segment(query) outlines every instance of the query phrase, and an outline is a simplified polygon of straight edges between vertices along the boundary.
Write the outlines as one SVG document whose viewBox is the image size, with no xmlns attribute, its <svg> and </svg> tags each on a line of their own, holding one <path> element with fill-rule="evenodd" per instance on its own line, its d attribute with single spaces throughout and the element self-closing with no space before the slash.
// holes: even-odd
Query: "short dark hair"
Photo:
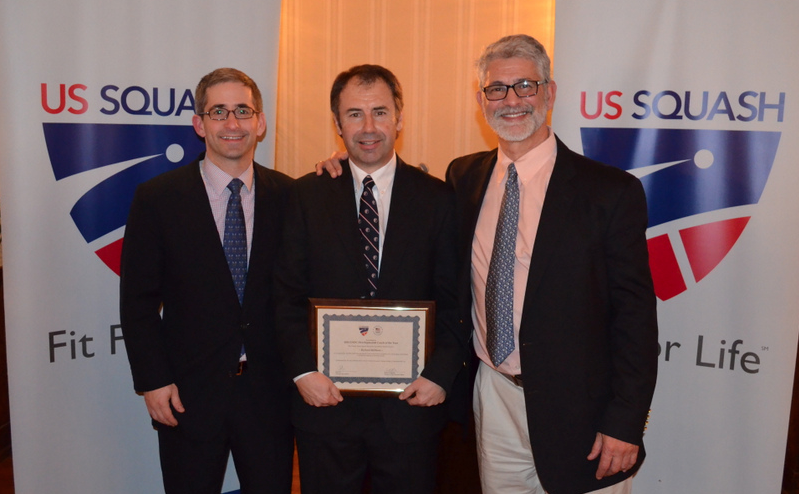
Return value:
<svg viewBox="0 0 799 494">
<path fill-rule="evenodd" d="M 392 93 L 397 113 L 401 113 L 403 106 L 403 101 L 402 88 L 397 78 L 391 71 L 384 67 L 377 65 L 365 64 L 363 65 L 354 66 L 338 75 L 334 81 L 331 89 L 330 100 L 331 110 L 337 122 L 339 122 L 339 115 L 340 95 L 344 88 L 351 80 L 356 79 L 359 85 L 373 85 L 377 80 L 381 80 L 388 85 Z"/>
<path fill-rule="evenodd" d="M 252 94 L 254 109 L 259 112 L 263 111 L 262 95 L 256 83 L 247 75 L 241 71 L 233 68 L 219 68 L 204 76 L 200 81 L 195 90 L 195 113 L 204 113 L 207 100 L 207 92 L 208 88 L 221 83 L 230 82 L 238 82 L 243 84 L 251 90 Z"/>
</svg>

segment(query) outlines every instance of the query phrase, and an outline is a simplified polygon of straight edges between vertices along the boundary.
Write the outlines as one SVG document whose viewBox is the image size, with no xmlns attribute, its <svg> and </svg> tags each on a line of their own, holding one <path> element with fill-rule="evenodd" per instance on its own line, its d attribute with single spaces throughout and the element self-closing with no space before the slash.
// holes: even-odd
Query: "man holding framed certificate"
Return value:
<svg viewBox="0 0 799 494">
<path fill-rule="evenodd" d="M 446 184 L 403 162 L 394 152 L 394 142 L 402 126 L 402 90 L 394 74 L 379 65 L 361 65 L 339 74 L 332 86 L 331 107 L 336 125 L 348 152 L 341 179 L 312 173 L 295 181 L 285 219 L 284 241 L 276 272 L 278 337 L 284 362 L 297 387 L 292 408 L 292 419 L 296 427 L 302 493 L 360 493 L 368 470 L 374 493 L 426 493 L 434 490 L 438 436 L 448 417 L 443 403 L 468 354 L 468 333 L 457 317 L 454 196 Z"/>
</svg>

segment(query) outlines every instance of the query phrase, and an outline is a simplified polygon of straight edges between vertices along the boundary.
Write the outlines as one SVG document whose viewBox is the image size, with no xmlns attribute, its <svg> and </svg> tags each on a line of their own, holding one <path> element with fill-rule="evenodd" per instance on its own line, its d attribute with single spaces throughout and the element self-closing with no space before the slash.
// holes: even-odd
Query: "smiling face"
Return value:
<svg viewBox="0 0 799 494">
<path fill-rule="evenodd" d="M 553 80 L 548 83 L 540 85 L 538 95 L 520 98 L 516 95 L 513 89 L 509 89 L 505 99 L 496 101 L 488 101 L 482 90 L 477 92 L 477 98 L 487 122 L 497 134 L 504 151 L 515 148 L 519 157 L 545 140 L 548 136 L 546 121 L 547 112 L 552 109 L 555 99 L 556 87 Z M 535 63 L 523 58 L 496 59 L 488 64 L 485 85 L 498 84 L 511 85 L 523 80 L 536 81 L 547 79 L 539 73 Z"/>
<path fill-rule="evenodd" d="M 361 80 L 353 77 L 341 92 L 336 121 L 337 129 L 343 140 L 350 158 L 354 164 L 366 172 L 371 173 L 385 165 L 393 156 L 396 137 L 402 126 L 402 113 L 397 111 L 391 89 L 381 78 L 370 84 L 363 84 Z"/>
<path fill-rule="evenodd" d="M 206 143 L 206 156 L 209 160 L 232 176 L 238 176 L 252 162 L 257 139 L 266 132 L 266 122 L 264 113 L 258 113 L 249 119 L 236 119 L 231 112 L 225 120 L 212 120 L 206 115 L 194 115 L 192 120 L 196 133 L 204 138 Z M 217 107 L 232 110 L 240 106 L 248 106 L 255 109 L 251 90 L 243 84 L 238 82 L 224 82 L 212 86 L 207 89 L 204 112 Z"/>
</svg>

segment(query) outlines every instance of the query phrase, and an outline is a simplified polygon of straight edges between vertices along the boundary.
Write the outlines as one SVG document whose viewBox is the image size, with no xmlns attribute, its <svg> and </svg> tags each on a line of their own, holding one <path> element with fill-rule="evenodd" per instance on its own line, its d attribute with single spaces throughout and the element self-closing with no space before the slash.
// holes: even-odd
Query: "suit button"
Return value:
<svg viewBox="0 0 799 494">
<path fill-rule="evenodd" d="M 240 329 L 243 330 L 247 330 L 249 328 L 250 324 L 251 323 L 243 323 L 240 325 Z"/>
</svg>

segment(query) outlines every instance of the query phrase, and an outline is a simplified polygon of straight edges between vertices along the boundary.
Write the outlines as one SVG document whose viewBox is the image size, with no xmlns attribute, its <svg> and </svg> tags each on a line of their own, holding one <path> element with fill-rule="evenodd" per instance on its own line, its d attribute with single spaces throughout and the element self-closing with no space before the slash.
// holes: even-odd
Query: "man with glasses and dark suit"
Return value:
<svg viewBox="0 0 799 494">
<path fill-rule="evenodd" d="M 643 435 L 656 380 L 657 346 L 656 301 L 649 266 L 646 240 L 647 214 L 644 190 L 637 178 L 621 170 L 589 160 L 568 149 L 546 124 L 547 112 L 553 108 L 557 87 L 550 75 L 550 61 L 541 43 L 528 35 L 507 36 L 488 46 L 477 63 L 480 88 L 476 97 L 488 123 L 498 136 L 499 148 L 458 158 L 448 168 L 447 181 L 455 187 L 461 219 L 460 243 L 462 259 L 461 316 L 474 329 L 474 348 L 479 361 L 473 402 L 482 488 L 489 493 L 618 494 L 631 492 L 631 477 L 644 461 Z"/>
<path fill-rule="evenodd" d="M 201 80 L 196 91 L 193 124 L 198 135 L 206 141 L 206 152 L 191 164 L 163 174 L 139 186 L 131 207 L 124 238 L 121 271 L 121 323 L 136 392 L 142 395 L 158 434 L 162 473 L 166 494 L 220 494 L 229 455 L 233 458 L 243 494 L 287 494 L 291 490 L 293 439 L 289 416 L 290 384 L 276 351 L 272 273 L 280 237 L 280 219 L 290 178 L 253 162 L 256 141 L 267 131 L 261 96 L 255 81 L 236 69 L 216 69 Z"/>
</svg>

